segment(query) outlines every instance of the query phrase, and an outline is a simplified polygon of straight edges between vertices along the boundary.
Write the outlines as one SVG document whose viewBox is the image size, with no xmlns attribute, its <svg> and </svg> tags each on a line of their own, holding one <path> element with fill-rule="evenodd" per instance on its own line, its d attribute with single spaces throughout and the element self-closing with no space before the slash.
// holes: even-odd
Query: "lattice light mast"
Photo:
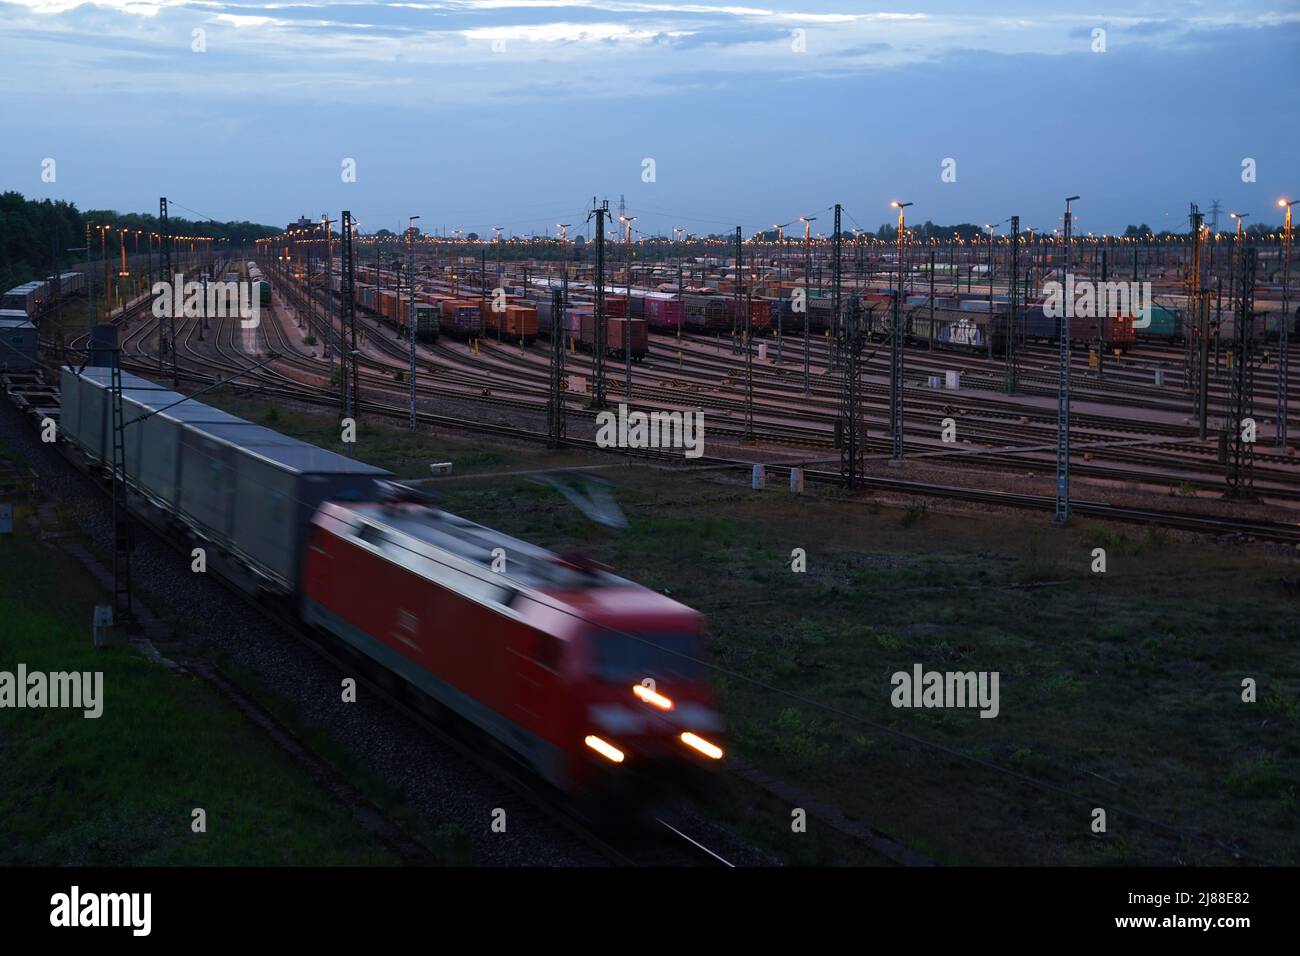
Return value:
<svg viewBox="0 0 1300 956">
<path fill-rule="evenodd" d="M 1058 378 L 1058 428 L 1056 462 L 1056 488 L 1054 522 L 1063 525 L 1069 520 L 1070 475 L 1069 471 L 1070 441 L 1070 345 L 1072 301 L 1063 303 L 1059 329 Z M 1061 287 L 1066 289 L 1071 266 L 1072 202 L 1078 200 L 1080 196 L 1070 196 L 1065 200 L 1064 234 Z"/>
<path fill-rule="evenodd" d="M 905 209 L 914 203 L 894 200 L 890 205 L 898 209 L 897 260 L 898 286 L 892 298 L 890 396 L 890 425 L 892 450 L 891 459 L 895 462 L 901 462 L 904 456 L 904 419 L 903 380 L 905 367 L 902 304 L 904 292 L 905 258 L 906 248 Z"/>
<path fill-rule="evenodd" d="M 416 338 L 417 326 L 415 306 L 415 221 L 421 218 L 418 214 L 408 217 L 408 262 L 407 266 L 408 284 L 408 301 L 407 316 L 409 347 L 409 371 L 410 379 L 409 402 L 409 431 L 415 431 L 417 415 L 416 352 Z"/>
<path fill-rule="evenodd" d="M 799 219 L 805 224 L 805 238 L 804 242 L 805 258 L 804 280 L 803 289 L 804 294 L 803 309 L 804 361 L 803 390 L 805 395 L 811 395 L 810 378 L 810 344 L 809 313 L 811 294 L 810 283 L 811 261 L 810 230 L 811 224 L 818 217 L 812 216 L 800 216 Z"/>
<path fill-rule="evenodd" d="M 1282 314 L 1279 326 L 1279 348 L 1278 367 L 1276 445 L 1285 455 L 1288 439 L 1288 416 L 1289 334 L 1291 320 L 1289 293 L 1289 265 L 1291 254 L 1292 206 L 1298 201 L 1281 199 L 1277 203 L 1285 209 L 1285 221 L 1283 234 L 1282 291 Z"/>
</svg>

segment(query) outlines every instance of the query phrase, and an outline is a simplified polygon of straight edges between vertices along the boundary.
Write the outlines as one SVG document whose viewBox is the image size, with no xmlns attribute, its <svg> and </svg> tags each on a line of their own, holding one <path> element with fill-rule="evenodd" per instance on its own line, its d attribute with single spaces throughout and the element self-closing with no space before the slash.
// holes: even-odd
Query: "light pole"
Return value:
<svg viewBox="0 0 1300 956">
<path fill-rule="evenodd" d="M 804 319 L 803 325 L 804 345 L 804 395 L 811 395 L 810 380 L 810 332 L 809 328 L 810 288 L 810 269 L 811 263 L 810 240 L 810 232 L 811 222 L 816 220 L 816 216 L 800 216 L 799 220 L 805 224 L 805 248 L 804 293 L 803 309 Z"/>
<path fill-rule="evenodd" d="M 1057 482 L 1054 522 L 1063 526 L 1069 519 L 1069 476 L 1070 380 L 1070 320 L 1073 303 L 1067 302 L 1062 312 L 1060 323 L 1058 400 Z M 1062 288 L 1066 287 L 1070 268 L 1071 250 L 1071 203 L 1081 197 L 1076 195 L 1066 198 L 1062 268 Z"/>
<path fill-rule="evenodd" d="M 1289 264 L 1291 245 L 1292 212 L 1291 208 L 1297 200 L 1280 199 L 1277 204 L 1285 209 L 1285 221 L 1283 233 L 1282 314 L 1279 326 L 1279 346 L 1276 443 L 1284 455 L 1287 447 L 1288 417 L 1289 336 L 1291 317 L 1289 310 Z"/>
<path fill-rule="evenodd" d="M 904 455 L 903 397 L 904 345 L 902 306 L 906 246 L 905 209 L 914 203 L 894 200 L 890 205 L 898 210 L 898 225 L 896 262 L 898 273 L 898 288 L 893 300 L 893 313 L 891 327 L 890 420 L 892 447 L 892 461 L 901 462 Z"/>
<path fill-rule="evenodd" d="M 414 296 L 415 286 L 415 231 L 414 222 L 422 217 L 418 215 L 408 216 L 408 301 L 407 316 L 409 348 L 410 400 L 409 431 L 416 431 L 417 398 L 416 375 L 416 329 L 417 325 Z"/>
<path fill-rule="evenodd" d="M 772 224 L 777 231 L 777 264 L 778 286 L 784 281 L 783 246 L 783 228 L 792 223 L 788 222 L 784 224 Z M 777 354 L 777 360 L 778 366 L 782 360 L 783 338 L 783 309 L 778 309 Z"/>
<path fill-rule="evenodd" d="M 112 303 L 109 276 L 109 269 L 106 256 L 106 233 L 112 226 L 105 224 L 98 227 L 101 239 L 101 262 L 104 272 L 104 293 L 106 305 L 106 318 L 111 312 Z"/>
<path fill-rule="evenodd" d="M 987 271 L 986 280 L 988 284 L 989 316 L 987 329 L 991 332 L 994 308 L 993 273 L 993 242 L 994 232 L 998 224 L 984 224 L 988 231 L 987 256 Z M 991 362 L 993 358 L 993 335 L 988 334 L 988 357 Z"/>
<path fill-rule="evenodd" d="M 625 301 L 625 314 L 623 318 L 625 355 L 625 389 L 626 399 L 630 403 L 632 398 L 631 343 L 631 293 L 632 289 L 631 268 L 631 241 L 632 223 L 638 218 L 633 216 L 620 215 L 619 220 L 625 224 L 625 262 L 627 290 L 627 297 Z"/>
<path fill-rule="evenodd" d="M 1234 275 L 1237 261 L 1239 261 L 1242 242 L 1244 235 L 1243 229 L 1244 219 L 1249 217 L 1251 213 L 1239 213 L 1234 211 L 1230 213 L 1230 217 L 1237 221 L 1234 250 Z M 1232 288 L 1236 288 L 1235 281 Z"/>
</svg>

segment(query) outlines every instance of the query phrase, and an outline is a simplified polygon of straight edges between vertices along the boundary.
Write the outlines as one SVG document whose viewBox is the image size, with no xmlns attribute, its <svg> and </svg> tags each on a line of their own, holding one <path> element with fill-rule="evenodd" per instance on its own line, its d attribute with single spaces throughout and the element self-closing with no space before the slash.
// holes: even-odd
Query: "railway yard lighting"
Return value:
<svg viewBox="0 0 1300 956">
<path fill-rule="evenodd" d="M 906 242 L 905 209 L 914 203 L 895 200 L 890 205 L 898 210 L 897 244 L 896 261 L 898 284 L 896 292 L 892 298 L 890 390 L 891 461 L 901 462 L 904 455 L 904 404 L 903 400 L 904 382 L 904 336 L 902 306 L 904 287 Z"/>
<path fill-rule="evenodd" d="M 417 325 L 415 307 L 415 251 L 414 238 L 416 230 L 414 222 L 422 217 L 418 215 L 408 216 L 408 227 L 407 232 L 409 252 L 407 267 L 408 292 L 407 317 L 409 348 L 410 403 L 409 414 L 409 430 L 415 432 L 417 423 L 416 348 L 416 329 Z M 501 235 L 498 227 L 498 241 Z"/>
<path fill-rule="evenodd" d="M 805 264 L 803 289 L 804 295 L 803 309 L 804 319 L 804 395 L 811 395 L 810 378 L 810 351 L 809 329 L 810 287 L 810 270 L 811 260 L 810 241 L 811 237 L 810 226 L 817 216 L 798 216 L 799 220 L 805 224 Z"/>
<path fill-rule="evenodd" d="M 1059 348 L 1058 409 L 1058 425 L 1056 467 L 1056 493 L 1054 523 L 1064 525 L 1069 519 L 1069 463 L 1070 446 L 1069 439 L 1070 417 L 1070 316 L 1068 310 L 1063 310 L 1060 320 Z M 1070 267 L 1071 252 L 1070 243 L 1072 221 L 1071 204 L 1081 197 L 1077 196 L 1066 197 L 1063 234 L 1062 287 L 1066 284 Z"/>
<path fill-rule="evenodd" d="M 1282 236 L 1282 311 L 1279 324 L 1279 344 L 1276 446 L 1285 454 L 1287 446 L 1288 419 L 1289 335 L 1292 318 L 1289 300 L 1289 264 L 1291 253 L 1292 207 L 1298 200 L 1278 199 L 1278 205 L 1285 210 L 1285 219 Z"/>
</svg>

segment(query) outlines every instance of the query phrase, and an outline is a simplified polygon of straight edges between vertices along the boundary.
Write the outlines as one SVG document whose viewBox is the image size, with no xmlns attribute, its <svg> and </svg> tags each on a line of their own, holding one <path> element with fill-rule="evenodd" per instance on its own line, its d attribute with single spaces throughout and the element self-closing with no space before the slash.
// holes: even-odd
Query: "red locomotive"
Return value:
<svg viewBox="0 0 1300 956">
<path fill-rule="evenodd" d="M 303 620 L 337 636 L 478 727 L 558 787 L 572 793 L 591 790 L 632 796 L 723 756 L 718 743 L 721 726 L 700 661 L 704 630 L 700 615 L 677 602 L 581 559 L 568 559 L 424 504 L 395 500 L 379 503 L 322 503 L 313 520 L 301 577 Z"/>
</svg>

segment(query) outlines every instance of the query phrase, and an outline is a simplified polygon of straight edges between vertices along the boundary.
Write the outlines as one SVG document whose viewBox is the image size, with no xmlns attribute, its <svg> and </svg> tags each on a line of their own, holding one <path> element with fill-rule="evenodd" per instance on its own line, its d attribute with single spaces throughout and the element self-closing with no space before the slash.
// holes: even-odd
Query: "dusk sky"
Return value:
<svg viewBox="0 0 1300 956">
<path fill-rule="evenodd" d="M 1188 202 L 1222 201 L 1221 230 L 1233 209 L 1252 213 L 1248 222 L 1281 222 L 1277 197 L 1300 194 L 1299 3 L 1148 0 L 852 3 L 847 0 L 790 0 L 758 5 L 646 0 L 436 0 L 386 4 L 313 0 L 12 0 L 0 3 L 0 83 L 5 91 L 0 142 L 0 189 L 74 201 L 81 207 L 156 212 L 160 194 L 180 204 L 174 214 L 278 223 L 350 207 L 366 229 L 403 227 L 409 214 L 422 214 L 421 227 L 539 234 L 564 221 L 582 232 L 593 195 L 625 200 L 640 232 L 755 230 L 820 212 L 816 228 L 830 230 L 828 205 L 844 203 L 846 228 L 874 229 L 891 218 L 890 198 L 909 200 L 911 221 L 997 223 L 1019 213 L 1024 227 L 1055 228 L 1066 195 L 1078 194 L 1079 232 L 1113 232 L 1131 223 L 1186 230 Z M 47 157 L 57 162 L 55 183 L 40 178 Z M 944 159 L 955 160 L 955 182 L 941 181 Z M 356 162 L 356 182 L 342 182 L 342 163 Z M 1242 182 L 1245 159 L 1255 160 L 1256 182 Z"/>
</svg>

